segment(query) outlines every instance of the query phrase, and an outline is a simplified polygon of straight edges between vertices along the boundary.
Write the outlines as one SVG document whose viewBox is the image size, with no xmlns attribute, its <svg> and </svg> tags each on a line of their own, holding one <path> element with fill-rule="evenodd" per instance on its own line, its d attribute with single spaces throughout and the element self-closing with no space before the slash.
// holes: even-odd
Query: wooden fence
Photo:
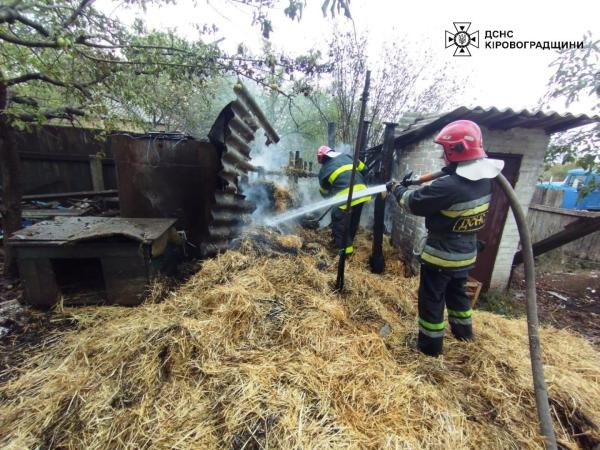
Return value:
<svg viewBox="0 0 600 450">
<path fill-rule="evenodd" d="M 563 231 L 567 225 L 582 218 L 600 216 L 600 213 L 577 210 L 558 208 L 562 202 L 562 191 L 537 188 L 530 206 L 527 219 L 532 235 L 533 244 L 556 233 Z M 600 263 L 600 232 L 595 232 L 559 247 L 563 258 L 576 258 Z"/>
<path fill-rule="evenodd" d="M 33 128 L 30 132 L 13 131 L 16 143 L 21 160 L 21 178 L 23 194 L 32 194 L 86 191 L 101 189 L 116 189 L 116 174 L 110 142 L 110 137 L 104 140 L 98 139 L 97 131 L 88 129 L 57 126 L 42 126 Z M 99 179 L 102 179 L 103 185 L 99 185 Z"/>
</svg>

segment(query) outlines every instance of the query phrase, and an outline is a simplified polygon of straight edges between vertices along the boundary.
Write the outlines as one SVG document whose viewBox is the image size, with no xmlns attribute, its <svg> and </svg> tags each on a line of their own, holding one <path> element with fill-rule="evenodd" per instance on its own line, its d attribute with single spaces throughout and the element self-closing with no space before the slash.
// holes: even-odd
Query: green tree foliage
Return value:
<svg viewBox="0 0 600 450">
<path fill-rule="evenodd" d="M 235 55 L 224 54 L 217 46 L 200 39 L 191 43 L 170 31 L 162 32 L 147 30 L 141 21 L 129 28 L 95 8 L 92 0 L 5 0 L 0 6 L 0 152 L 3 187 L 3 230 L 7 235 L 20 227 L 20 161 L 10 132 L 11 128 L 24 128 L 30 123 L 43 124 L 50 120 L 82 121 L 106 129 L 114 129 L 126 119 L 144 128 L 162 122 L 172 126 L 192 127 L 185 119 L 193 102 L 207 102 L 201 95 L 202 89 L 217 76 L 226 74 L 244 77 L 266 86 L 276 70 L 290 78 L 297 73 L 316 75 L 327 68 L 318 66 L 313 58 L 288 58 L 270 53 L 262 57 L 248 55 L 242 47 Z M 299 19 L 303 2 L 291 1 L 284 14 L 293 19 Z M 242 4 L 267 9 L 275 5 L 275 0 L 239 0 Z M 168 0 L 125 0 L 126 5 L 143 8 L 149 3 L 173 3 Z M 264 17 L 258 20 L 266 37 L 268 25 Z M 8 270 L 14 267 L 12 256 L 7 254 Z M 202 36 L 210 33 L 211 28 L 203 28 Z"/>
<path fill-rule="evenodd" d="M 273 31 L 273 24 L 271 18 L 271 11 L 275 6 L 288 5 L 283 9 L 284 15 L 293 20 L 301 20 L 303 11 L 306 4 L 306 0 L 227 0 L 228 2 L 241 4 L 252 9 L 252 23 L 260 26 L 262 36 L 268 39 Z M 329 15 L 334 16 L 342 14 L 347 18 L 351 18 L 350 7 L 350 0 L 323 0 L 321 7 L 322 12 L 325 17 Z"/>
<path fill-rule="evenodd" d="M 206 87 L 206 83 L 217 75 L 235 74 L 268 86 L 267 80 L 276 69 L 290 75 L 299 72 L 311 75 L 323 70 L 314 60 L 303 58 L 293 59 L 271 53 L 260 57 L 250 55 L 242 48 L 234 55 L 227 55 L 216 46 L 202 41 L 190 42 L 170 32 L 148 31 L 140 21 L 131 29 L 94 8 L 91 1 L 69 0 L 60 2 L 33 0 L 15 1 L 0 8 L 0 67 L 4 68 L 1 77 L 10 92 L 7 112 L 13 125 L 20 126 L 24 122 L 42 123 L 51 118 L 73 118 L 85 115 L 101 119 L 104 126 L 110 126 L 114 120 L 125 115 L 130 120 L 146 123 L 181 108 Z M 201 35 L 210 35 L 212 29 L 204 27 Z M 144 6 L 144 1 L 132 1 L 128 3 Z M 158 103 L 165 111 L 155 111 Z"/>
<path fill-rule="evenodd" d="M 551 66 L 557 69 L 549 81 L 548 90 L 544 99 L 545 103 L 555 99 L 564 100 L 566 107 L 578 102 L 592 102 L 592 110 L 600 114 L 600 40 L 594 40 L 590 31 L 584 37 L 584 49 L 570 49 L 559 52 L 558 56 Z M 568 162 L 572 161 L 587 169 L 597 169 L 600 162 L 600 123 L 574 131 L 564 133 L 556 137 L 553 143 L 549 148 L 546 158 L 555 161 Z"/>
</svg>

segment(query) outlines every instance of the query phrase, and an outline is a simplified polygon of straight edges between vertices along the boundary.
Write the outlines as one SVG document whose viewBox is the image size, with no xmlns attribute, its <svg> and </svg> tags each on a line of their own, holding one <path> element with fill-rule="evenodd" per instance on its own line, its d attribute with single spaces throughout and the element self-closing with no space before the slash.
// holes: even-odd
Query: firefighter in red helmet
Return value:
<svg viewBox="0 0 600 450">
<path fill-rule="evenodd" d="M 503 161 L 488 159 L 484 150 L 481 130 L 476 123 L 466 120 L 458 120 L 445 126 L 433 140 L 442 146 L 446 167 L 442 170 L 447 174 L 429 185 L 416 190 L 410 190 L 401 183 L 388 182 L 388 189 L 395 197 L 401 207 L 410 213 L 424 217 L 428 234 L 420 256 L 421 266 L 418 299 L 418 336 L 417 345 L 420 351 L 432 357 L 442 353 L 445 330 L 444 311 L 446 307 L 452 335 L 461 340 L 471 340 L 473 336 L 470 300 L 465 291 L 465 283 L 469 269 L 475 264 L 478 247 L 476 234 L 484 225 L 491 198 L 491 180 L 503 169 Z"/>
</svg>

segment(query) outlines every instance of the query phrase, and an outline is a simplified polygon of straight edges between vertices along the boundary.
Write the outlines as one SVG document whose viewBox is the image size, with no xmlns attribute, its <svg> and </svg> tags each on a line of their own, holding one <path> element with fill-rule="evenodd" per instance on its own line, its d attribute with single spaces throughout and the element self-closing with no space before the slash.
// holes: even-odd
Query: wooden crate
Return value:
<svg viewBox="0 0 600 450">
<path fill-rule="evenodd" d="M 471 277 L 467 277 L 466 286 L 466 290 L 467 294 L 470 298 L 471 302 L 471 308 L 474 308 L 477 301 L 479 297 L 482 287 L 482 283 L 475 279 Z"/>
</svg>

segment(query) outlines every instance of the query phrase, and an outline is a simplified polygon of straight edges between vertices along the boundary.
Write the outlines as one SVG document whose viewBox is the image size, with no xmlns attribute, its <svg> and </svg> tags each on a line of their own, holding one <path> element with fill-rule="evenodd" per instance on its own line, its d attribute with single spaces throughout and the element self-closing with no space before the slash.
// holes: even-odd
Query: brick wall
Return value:
<svg viewBox="0 0 600 450">
<path fill-rule="evenodd" d="M 401 153 L 400 157 L 395 159 L 393 169 L 393 178 L 398 180 L 402 178 L 407 171 L 412 170 L 414 177 L 440 169 L 444 165 L 441 147 L 433 142 L 431 137 L 406 147 Z M 413 273 L 418 273 L 419 263 L 413 251 L 417 249 L 426 235 L 425 223 L 424 218 L 404 213 L 397 205 L 394 209 L 392 231 L 392 242 L 394 246 L 398 247 Z"/>
<path fill-rule="evenodd" d="M 523 158 L 515 190 L 522 206 L 526 212 L 534 192 L 537 179 L 542 169 L 543 158 L 549 139 L 543 130 L 515 128 L 506 131 L 489 130 L 482 126 L 485 147 L 489 152 L 516 154 L 522 154 Z M 407 170 L 413 170 L 415 176 L 440 169 L 443 165 L 441 146 L 432 142 L 434 132 L 432 135 L 405 148 L 399 158 L 394 160 L 393 177 L 399 180 Z M 412 251 L 426 234 L 424 219 L 403 213 L 396 207 L 393 216 L 392 243 L 399 248 L 415 274 L 418 269 L 418 262 Z M 518 248 L 519 240 L 515 220 L 509 212 L 500 244 L 491 280 L 491 287 L 500 288 L 506 287 L 510 274 L 512 259 Z"/>
</svg>

